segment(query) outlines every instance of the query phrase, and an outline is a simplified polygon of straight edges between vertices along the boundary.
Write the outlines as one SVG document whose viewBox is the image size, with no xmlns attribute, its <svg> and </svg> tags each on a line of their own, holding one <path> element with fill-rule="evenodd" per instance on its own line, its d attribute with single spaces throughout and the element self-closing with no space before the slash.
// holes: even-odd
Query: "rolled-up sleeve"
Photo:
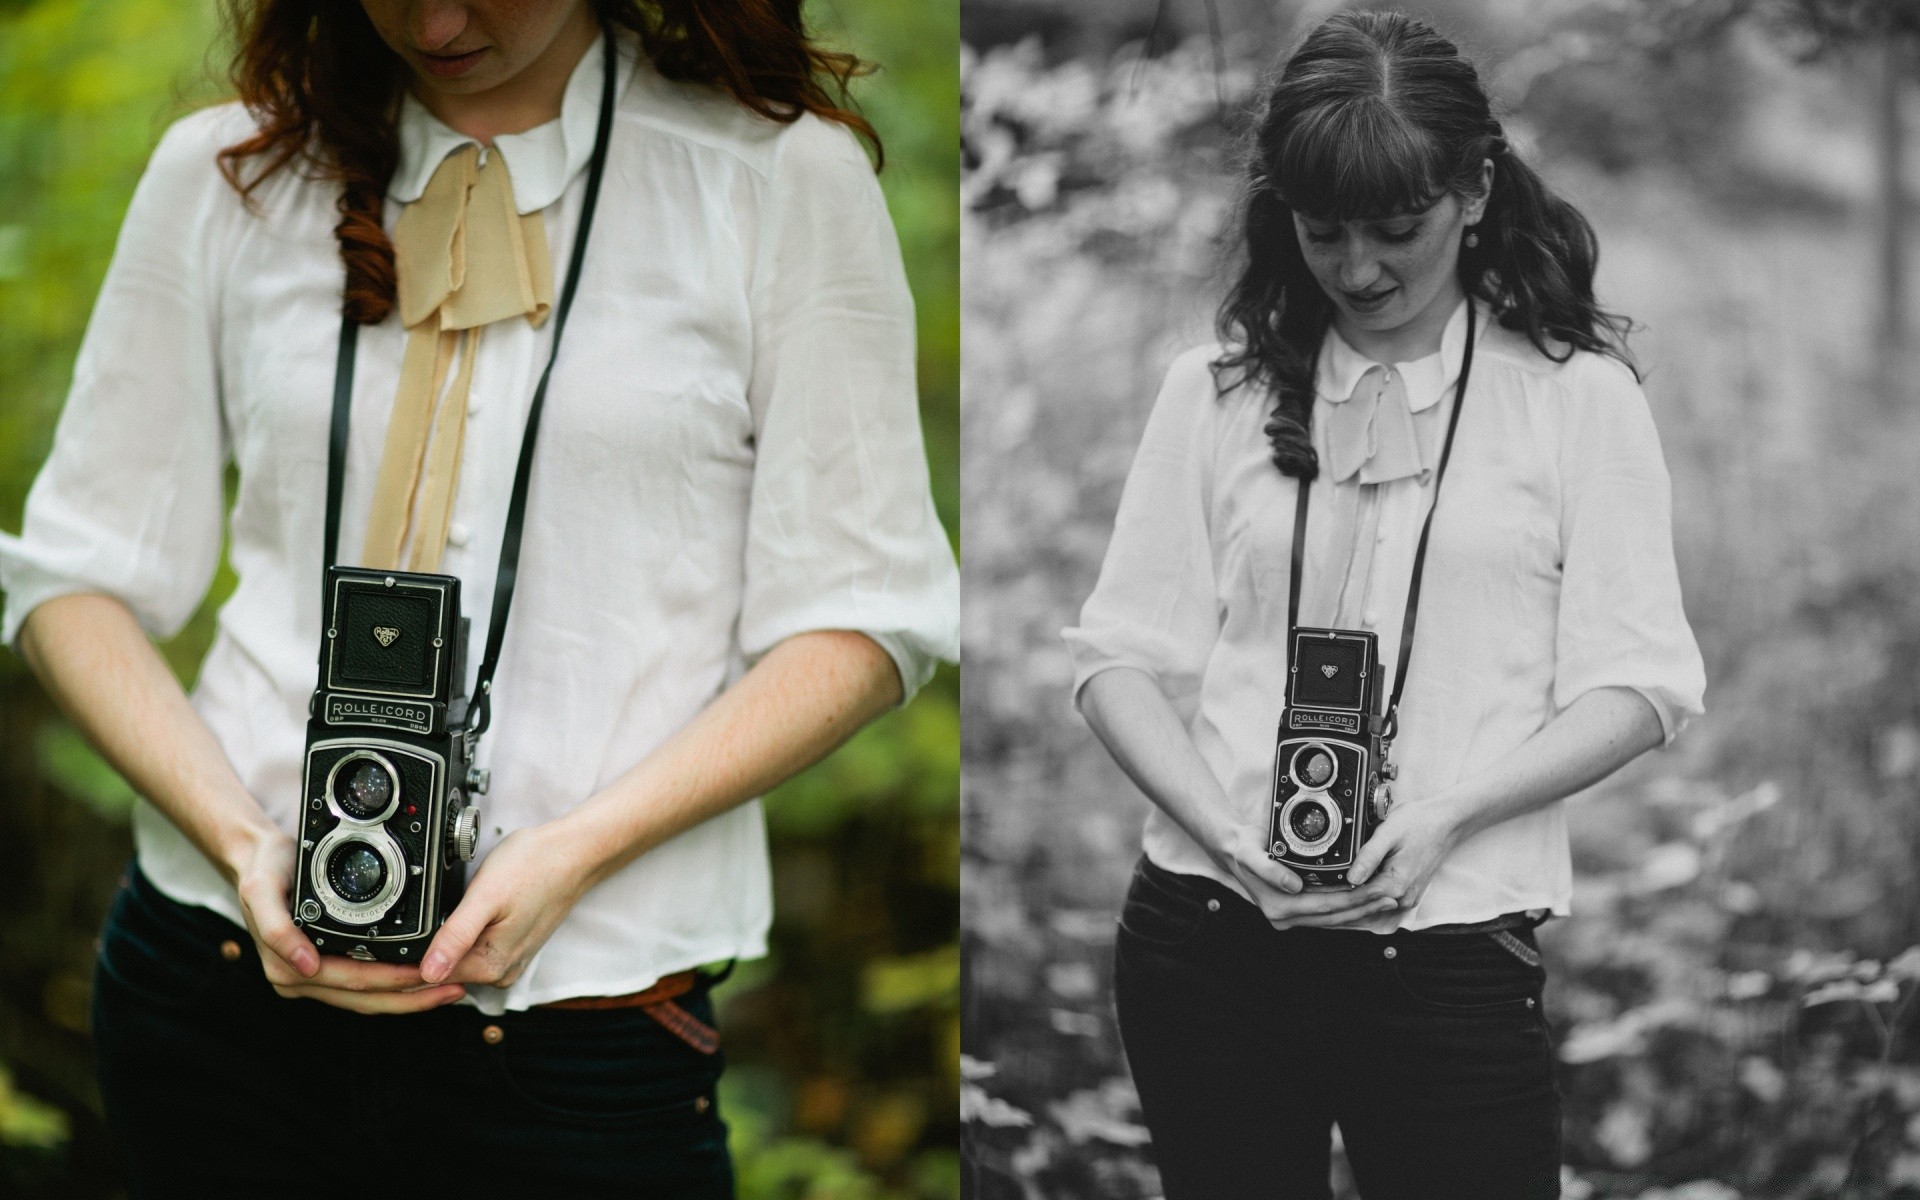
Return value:
<svg viewBox="0 0 1920 1200">
<path fill-rule="evenodd" d="M 1669 742 L 1692 717 L 1702 713 L 1705 682 L 1702 658 L 1684 612 L 1673 547 L 1670 482 L 1648 403 L 1637 381 L 1621 363 L 1599 356 L 1582 356 L 1570 377 L 1561 440 L 1561 590 L 1557 625 L 1554 703 L 1561 710 L 1593 688 L 1612 686 L 1630 688 L 1649 700 Z"/>
<path fill-rule="evenodd" d="M 1172 364 L 1157 397 L 1124 486 L 1113 533 L 1095 589 L 1083 606 L 1079 624 L 1063 631 L 1075 666 L 1074 698 L 1094 675 L 1114 667 L 1133 667 L 1150 674 L 1177 711 L 1188 716 L 1197 704 L 1202 679 L 1221 627 L 1209 528 L 1214 437 L 1219 406 L 1210 366 L 1211 352 L 1203 347 L 1183 355 Z"/>
<path fill-rule="evenodd" d="M 895 233 L 870 164 L 855 139 L 839 125 L 806 116 L 782 134 L 767 189 L 753 288 L 754 358 L 749 394 L 755 424 L 756 456 L 749 509 L 740 646 L 751 660 L 797 632 L 831 629 L 857 630 L 873 638 L 893 658 L 908 698 L 930 677 L 937 661 L 958 659 L 959 581 L 953 552 L 933 505 L 917 403 L 914 310 Z"/>
<path fill-rule="evenodd" d="M 26 615 L 43 602 L 73 592 L 101 592 L 123 600 L 150 634 L 169 637 L 184 625 L 205 595 L 220 557 L 224 512 L 223 471 L 228 445 L 220 409 L 213 294 L 214 246 L 238 202 L 217 172 L 214 157 L 227 113 L 210 109 L 176 122 L 157 147 L 133 197 L 75 364 L 74 377 L 48 458 L 29 494 L 20 536 L 0 535 L 0 586 L 7 594 L 0 636 L 13 645 Z"/>
</svg>

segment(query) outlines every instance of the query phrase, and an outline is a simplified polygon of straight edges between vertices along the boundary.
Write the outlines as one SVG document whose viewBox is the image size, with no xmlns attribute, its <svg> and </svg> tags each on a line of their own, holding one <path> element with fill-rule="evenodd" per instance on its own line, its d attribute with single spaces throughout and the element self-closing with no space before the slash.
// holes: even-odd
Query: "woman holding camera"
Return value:
<svg viewBox="0 0 1920 1200">
<path fill-rule="evenodd" d="M 1703 667 L 1683 611 L 1671 544 L 1668 479 L 1646 401 L 1620 342 L 1626 324 L 1595 306 L 1592 228 L 1514 153 L 1468 60 L 1425 23 L 1388 13 L 1334 15 L 1311 32 L 1278 74 L 1255 130 L 1243 216 L 1244 264 L 1219 314 L 1224 344 L 1184 354 L 1169 370 L 1128 478 L 1103 572 L 1070 639 L 1080 711 L 1152 803 L 1142 857 L 1120 920 L 1115 974 L 1121 1031 L 1170 1199 L 1327 1195 L 1333 1125 L 1367 1200 L 1558 1197 L 1559 1116 L 1534 925 L 1568 909 L 1572 876 L 1562 800 L 1674 735 L 1701 707 Z M 1390 749 L 1392 799 L 1340 888 L 1315 888 L 1269 854 L 1322 829 L 1273 825 L 1275 792 L 1300 768 L 1275 762 L 1276 726 L 1290 701 L 1289 632 L 1316 626 L 1375 636 Z"/>
<path fill-rule="evenodd" d="M 771 896 L 759 795 L 824 755 L 956 655 L 957 573 L 929 494 L 915 399 L 912 307 L 892 227 L 843 89 L 861 64 L 810 44 L 795 0 L 363 0 L 236 3 L 238 102 L 186 117 L 160 143 L 130 207 L 21 536 L 0 544 L 8 604 L 4 629 L 82 730 L 136 788 L 138 862 L 110 917 L 97 972 L 95 1023 L 106 1108 L 136 1195 L 409 1193 L 731 1195 L 705 964 L 763 953 Z M 348 344 L 342 314 L 358 328 L 339 527 L 340 561 L 460 577 L 477 666 L 531 397 L 563 324 L 531 469 L 513 605 L 493 682 L 477 872 L 417 967 L 324 956 L 288 913 L 320 612 L 331 393 Z M 148 643 L 181 627 L 208 589 L 225 535 L 238 582 L 190 699 Z M 229 457 L 238 469 L 229 525 L 222 477 Z"/>
</svg>

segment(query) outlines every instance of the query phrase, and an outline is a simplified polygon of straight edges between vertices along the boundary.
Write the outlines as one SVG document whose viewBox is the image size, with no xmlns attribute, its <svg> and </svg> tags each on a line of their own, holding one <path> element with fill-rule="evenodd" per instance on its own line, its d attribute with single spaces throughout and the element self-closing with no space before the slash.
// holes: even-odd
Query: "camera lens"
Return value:
<svg viewBox="0 0 1920 1200">
<path fill-rule="evenodd" d="M 358 820 L 374 820 L 384 815 L 394 799 L 396 781 L 384 763 L 368 758 L 349 764 L 334 778 L 334 800 L 343 814 Z"/>
<path fill-rule="evenodd" d="M 331 857 L 327 865 L 328 880 L 341 898 L 351 903 L 364 903 L 378 894 L 386 880 L 387 870 L 379 855 L 367 843 L 356 841 L 341 846 Z"/>
<path fill-rule="evenodd" d="M 1292 814 L 1289 823 L 1293 833 L 1304 842 L 1311 843 L 1325 836 L 1330 826 L 1330 816 L 1323 804 L 1316 803 L 1301 804 Z"/>
<path fill-rule="evenodd" d="M 1318 792 L 1329 786 L 1340 768 L 1327 747 L 1313 743 L 1294 751 L 1294 779 L 1303 786 Z"/>
</svg>

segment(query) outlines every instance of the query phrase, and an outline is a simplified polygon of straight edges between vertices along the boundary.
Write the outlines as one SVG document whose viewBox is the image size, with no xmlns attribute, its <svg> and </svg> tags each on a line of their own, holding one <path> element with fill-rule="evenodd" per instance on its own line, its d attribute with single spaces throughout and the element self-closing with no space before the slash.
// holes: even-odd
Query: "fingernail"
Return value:
<svg viewBox="0 0 1920 1200">
<path fill-rule="evenodd" d="M 294 951 L 293 962 L 296 970 L 304 976 L 311 976 L 316 973 L 318 967 L 317 956 L 314 951 L 303 947 Z"/>
<path fill-rule="evenodd" d="M 423 961 L 421 968 L 422 977 L 430 983 L 438 983 L 447 972 L 449 965 L 445 957 L 437 953 L 430 953 Z"/>
</svg>

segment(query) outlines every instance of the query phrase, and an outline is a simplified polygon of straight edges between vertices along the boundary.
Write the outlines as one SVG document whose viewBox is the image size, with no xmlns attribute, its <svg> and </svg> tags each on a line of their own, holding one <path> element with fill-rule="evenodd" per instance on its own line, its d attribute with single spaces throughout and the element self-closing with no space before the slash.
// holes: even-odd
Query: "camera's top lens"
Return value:
<svg viewBox="0 0 1920 1200">
<path fill-rule="evenodd" d="M 333 789 L 335 802 L 343 814 L 359 820 L 379 819 L 388 809 L 394 798 L 396 781 L 383 763 L 370 759 L 364 759 L 356 763 L 351 763 L 336 776 Z"/>
<path fill-rule="evenodd" d="M 326 866 L 328 880 L 340 897 L 350 903 L 359 904 L 370 900 L 379 893 L 386 880 L 387 870 L 379 855 L 366 842 L 352 841 L 341 846 L 330 858 Z"/>
<path fill-rule="evenodd" d="M 1289 823 L 1293 833 L 1306 842 L 1316 841 L 1326 834 L 1330 826 L 1330 816 L 1323 803 L 1311 802 L 1299 805 L 1292 814 Z"/>
<path fill-rule="evenodd" d="M 1299 764 L 1298 771 L 1302 781 L 1307 787 L 1322 788 L 1333 778 L 1335 765 L 1331 754 L 1323 749 L 1316 748 L 1305 755 Z"/>
</svg>

